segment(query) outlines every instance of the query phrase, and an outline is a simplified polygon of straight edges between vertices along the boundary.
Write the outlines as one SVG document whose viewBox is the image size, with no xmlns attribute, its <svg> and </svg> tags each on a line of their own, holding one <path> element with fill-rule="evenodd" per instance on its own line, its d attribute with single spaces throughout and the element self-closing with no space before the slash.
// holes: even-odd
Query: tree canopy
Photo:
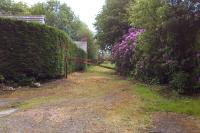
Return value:
<svg viewBox="0 0 200 133">
<path fill-rule="evenodd" d="M 79 32 L 83 26 L 88 27 L 84 24 L 79 19 L 74 13 L 69 6 L 65 4 L 61 4 L 59 1 L 55 0 L 49 0 L 49 1 L 41 3 L 38 3 L 32 6 L 30 10 L 31 14 L 34 15 L 41 15 L 41 14 L 45 15 L 46 19 L 46 24 L 56 27 L 64 31 L 69 34 L 71 38 L 75 40 L 79 40 L 81 37 Z"/>
<path fill-rule="evenodd" d="M 1 0 L 0 3 L 0 14 L 5 15 L 18 15 L 25 14 L 29 14 L 29 7 L 25 4 L 21 2 L 16 3 L 11 0 Z"/>
<path fill-rule="evenodd" d="M 131 0 L 106 0 L 106 2 L 102 10 L 98 15 L 96 18 L 96 22 L 95 24 L 97 32 L 97 33 L 96 37 L 98 42 L 101 46 L 101 48 L 108 48 L 110 49 L 119 39 L 120 41 L 121 36 L 127 32 L 129 28 L 128 19 L 128 10 L 127 10 Z"/>
<path fill-rule="evenodd" d="M 39 3 L 31 7 L 30 12 L 34 15 L 40 15 L 42 14 L 46 16 L 46 24 L 56 27 L 64 31 L 69 34 L 69 35 L 73 40 L 77 40 L 79 41 L 83 39 L 87 41 L 88 43 L 88 57 L 90 58 L 94 58 L 96 51 L 97 53 L 94 43 L 94 37 L 93 33 L 89 30 L 88 26 L 84 23 L 78 18 L 67 4 L 61 4 L 59 1 L 55 0 L 50 0 L 48 1 L 43 3 Z"/>
</svg>

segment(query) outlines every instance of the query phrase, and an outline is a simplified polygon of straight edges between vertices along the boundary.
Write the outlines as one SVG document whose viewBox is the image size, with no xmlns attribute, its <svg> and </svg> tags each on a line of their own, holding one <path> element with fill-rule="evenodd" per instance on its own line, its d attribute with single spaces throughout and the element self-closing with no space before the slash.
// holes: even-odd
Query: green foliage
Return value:
<svg viewBox="0 0 200 133">
<path fill-rule="evenodd" d="M 57 28 L 64 31 L 65 32 L 74 40 L 79 41 L 83 40 L 83 39 L 88 42 L 88 58 L 90 59 L 94 59 L 97 53 L 96 46 L 94 43 L 94 38 L 92 33 L 89 29 L 86 24 L 79 20 L 79 18 L 75 16 L 74 12 L 65 4 L 61 4 L 59 1 L 55 0 L 49 0 L 49 1 L 42 3 L 38 3 L 32 6 L 30 10 L 32 15 L 45 15 L 46 19 L 46 24 Z"/>
<path fill-rule="evenodd" d="M 59 1 L 54 0 L 50 0 L 45 3 L 38 3 L 33 6 L 32 8 L 31 6 L 31 14 L 36 15 L 40 15 L 42 14 L 46 16 L 46 24 L 62 29 L 67 28 L 63 25 L 62 25 L 64 21 L 67 22 L 69 18 L 66 18 L 66 15 L 69 15 L 70 10 L 69 7 L 66 6 L 66 9 L 63 11 L 62 9 L 61 11 L 61 5 Z M 65 10 L 65 13 L 67 14 L 61 13 L 64 12 Z M 64 16 L 61 16 L 62 15 Z M 64 18 L 61 18 L 62 17 Z"/>
<path fill-rule="evenodd" d="M 46 24 L 57 28 L 62 30 L 69 34 L 70 37 L 74 40 L 78 40 L 83 39 L 82 31 L 83 33 L 83 28 L 87 27 L 84 23 L 80 21 L 78 17 L 76 17 L 74 13 L 71 9 L 67 4 L 62 4 L 57 0 L 49 0 L 46 2 L 34 4 L 30 9 L 30 11 L 32 15 L 45 15 L 46 19 Z"/>
<path fill-rule="evenodd" d="M 128 16 L 127 9 L 131 1 L 132 0 L 106 0 L 106 4 L 105 4 L 101 13 L 97 15 L 95 26 L 96 26 L 97 34 L 96 36 L 99 44 L 100 44 L 102 49 L 108 48 L 109 49 L 121 38 L 123 34 L 127 32 L 129 28 L 128 20 Z"/>
<path fill-rule="evenodd" d="M 94 42 L 94 39 L 93 34 L 89 29 L 86 24 L 83 23 L 74 13 L 68 5 L 64 3 L 64 4 L 61 3 L 57 0 L 48 0 L 47 2 L 39 3 L 36 4 L 31 7 L 29 7 L 25 4 L 21 2 L 17 3 L 13 1 L 9 0 L 1 0 L 0 3 L 0 12 L 4 15 L 45 15 L 45 20 L 47 25 L 58 28 L 58 29 L 62 30 L 68 34 L 73 40 L 79 41 L 84 40 L 88 42 L 88 58 L 91 59 L 95 59 L 97 54 L 97 46 Z"/>
<path fill-rule="evenodd" d="M 7 80 L 17 80 L 13 77 L 17 77 L 23 75 L 30 77 L 34 77 L 37 79 L 49 78 L 53 78 L 58 77 L 64 75 L 64 63 L 65 49 L 67 42 L 67 38 L 65 34 L 58 30 L 54 28 L 43 25 L 21 22 L 23 21 L 16 21 L 1 19 L 0 24 L 1 33 L 0 34 L 1 38 L 0 49 L 1 50 L 0 54 L 3 59 L 1 59 L 0 68 L 0 73 L 2 73 Z"/>
<path fill-rule="evenodd" d="M 198 97 L 184 97 L 174 92 L 170 92 L 169 90 L 163 90 L 163 88 L 156 86 L 149 86 L 142 84 L 138 84 L 140 83 L 136 84 L 135 83 L 134 87 L 136 91 L 143 101 L 144 104 L 145 102 L 144 109 L 145 109 L 149 112 L 171 112 L 182 113 L 190 115 L 192 115 L 200 117 L 200 111 L 199 113 L 200 108 L 199 103 L 200 105 L 200 98 Z M 153 88 L 155 89 L 152 89 Z M 135 94 L 135 91 L 134 92 Z"/>
<path fill-rule="evenodd" d="M 78 53 L 82 56 L 86 53 L 79 53 L 80 51 L 65 33 L 55 28 L 46 25 L 42 25 L 34 23 L 28 23 L 21 21 L 16 21 L 5 19 L 0 19 L 0 30 L 1 28 L 0 36 L 0 56 L 2 57 L 0 60 L 0 73 L 4 76 L 6 80 L 8 80 L 20 83 L 23 85 L 30 83 L 35 80 L 43 80 L 61 77 L 65 75 L 65 59 L 66 55 L 71 56 L 79 56 Z M 76 50 L 75 53 L 70 53 L 71 46 Z"/>
<path fill-rule="evenodd" d="M 106 61 L 102 63 L 101 66 L 109 67 L 115 69 L 116 67 L 116 65 L 115 64 L 110 62 L 111 61 Z"/>
<path fill-rule="evenodd" d="M 80 58 L 84 60 L 88 59 L 87 58 L 87 55 L 83 50 L 78 48 L 77 50 L 76 48 L 76 57 Z M 74 62 L 76 63 L 76 67 L 75 70 L 78 71 L 84 71 L 85 70 L 87 65 L 82 63 L 83 62 Z"/>
<path fill-rule="evenodd" d="M 0 74 L 0 83 L 1 83 L 5 80 L 4 76 Z"/>
<path fill-rule="evenodd" d="M 59 1 L 55 0 L 49 0 L 49 1 L 42 3 L 38 3 L 32 6 L 30 10 L 32 15 L 45 15 L 46 19 L 46 24 L 48 24 L 49 25 L 65 31 L 65 32 L 69 33 L 73 32 L 72 24 L 75 20 L 76 19 L 74 14 L 69 7 L 65 4 L 61 4 Z"/>
<path fill-rule="evenodd" d="M 1 0 L 0 3 L 0 13 L 2 13 L 4 15 L 22 15 L 31 13 L 29 11 L 29 7 L 25 4 L 21 2 L 16 3 L 11 0 Z"/>
<path fill-rule="evenodd" d="M 13 3 L 12 7 L 12 11 L 11 14 L 14 15 L 29 15 L 30 13 L 29 8 L 25 3 L 19 2 L 17 3 Z"/>
<path fill-rule="evenodd" d="M 174 74 L 172 79 L 170 83 L 173 87 L 174 88 L 177 90 L 179 91 L 177 92 L 183 92 L 185 88 L 186 87 L 187 87 L 189 77 L 190 78 L 188 74 L 183 72 L 179 72 L 178 74 L 178 72 Z"/>
<path fill-rule="evenodd" d="M 88 49 L 87 47 L 88 55 L 88 59 L 92 59 L 93 60 L 97 59 L 98 47 L 96 43 L 94 43 L 94 40 L 93 42 L 89 43 L 91 42 L 88 42 Z"/>
<path fill-rule="evenodd" d="M 94 36 L 89 30 L 85 30 L 89 32 L 85 33 L 86 37 L 85 35 L 88 44 L 87 47 L 88 60 L 89 59 L 93 60 L 97 59 L 98 50 L 98 46 L 95 40 L 94 41 Z"/>
<path fill-rule="evenodd" d="M 154 79 L 158 79 L 159 83 L 163 84 L 167 84 L 171 83 L 172 87 L 180 91 L 185 93 L 196 92 L 199 88 L 199 83 L 198 79 L 200 75 L 199 74 L 199 56 L 198 58 L 199 49 L 198 36 L 200 28 L 200 18 L 198 15 L 194 15 L 184 7 L 178 5 L 173 7 L 165 1 L 159 0 L 136 0 L 132 5 L 130 11 L 130 22 L 135 26 L 145 28 L 145 32 L 139 40 L 138 44 L 139 44 L 135 54 L 132 60 L 135 64 L 135 67 L 133 67 L 134 76 L 137 78 L 150 83 Z"/>
<path fill-rule="evenodd" d="M 23 86 L 27 86 L 33 84 L 35 82 L 35 78 L 33 77 L 29 77 L 24 74 L 19 74 L 21 75 L 15 75 L 15 77 L 13 78 L 15 78 L 14 82 L 15 82 L 19 85 Z"/>
<path fill-rule="evenodd" d="M 70 45 L 70 47 L 68 47 L 68 63 L 67 70 L 68 68 L 68 73 L 70 73 L 74 71 L 82 71 L 86 69 L 86 65 L 82 63 L 75 59 L 87 59 L 87 56 L 85 52 L 81 49 L 77 48 L 75 44 L 74 45 Z"/>
<path fill-rule="evenodd" d="M 167 19 L 168 13 L 170 13 L 168 4 L 164 1 L 160 0 L 147 0 L 149 1 L 143 0 L 135 0 L 131 5 L 129 11 L 129 20 L 132 25 L 138 27 L 143 28 L 147 30 L 148 29 L 153 29 L 155 30 L 160 27 L 160 26 L 164 24 L 162 22 Z"/>
<path fill-rule="evenodd" d="M 1 0 L 0 3 L 0 12 L 4 15 L 45 15 L 46 19 L 46 24 L 55 27 L 64 31 L 69 34 L 72 39 L 75 40 L 79 40 L 83 39 L 85 30 L 89 30 L 85 24 L 78 18 L 67 4 L 62 4 L 57 0 L 49 0 L 46 2 L 41 3 L 37 3 L 31 7 L 29 7 L 24 3 L 20 2 L 16 3 L 10 0 Z"/>
</svg>

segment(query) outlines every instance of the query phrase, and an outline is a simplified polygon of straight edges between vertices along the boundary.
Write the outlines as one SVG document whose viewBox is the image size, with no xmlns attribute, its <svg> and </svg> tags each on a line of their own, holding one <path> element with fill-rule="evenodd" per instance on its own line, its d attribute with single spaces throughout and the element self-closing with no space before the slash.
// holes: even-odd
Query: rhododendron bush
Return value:
<svg viewBox="0 0 200 133">
<path fill-rule="evenodd" d="M 200 12 L 195 12 L 188 10 L 188 8 L 180 4 L 176 5 L 172 5 L 161 0 L 135 0 L 135 2 L 131 7 L 130 12 L 130 16 L 129 20 L 134 27 L 139 27 L 144 29 L 131 28 L 128 33 L 123 36 L 120 42 L 115 45 L 112 50 L 112 55 L 113 59 L 116 64 L 118 72 L 123 75 L 133 77 L 138 80 L 143 81 L 147 83 L 155 83 L 167 85 L 172 88 L 182 93 L 193 93 L 200 92 L 200 23 Z"/>
<path fill-rule="evenodd" d="M 133 54 L 135 53 L 135 49 L 137 44 L 137 40 L 138 38 L 144 31 L 143 29 L 131 28 L 130 28 L 128 33 L 123 36 L 122 40 L 113 47 L 112 52 L 112 56 L 113 60 L 116 64 L 117 68 L 117 71 L 121 74 L 126 75 L 133 69 L 133 65 L 134 65 L 132 61 Z"/>
</svg>

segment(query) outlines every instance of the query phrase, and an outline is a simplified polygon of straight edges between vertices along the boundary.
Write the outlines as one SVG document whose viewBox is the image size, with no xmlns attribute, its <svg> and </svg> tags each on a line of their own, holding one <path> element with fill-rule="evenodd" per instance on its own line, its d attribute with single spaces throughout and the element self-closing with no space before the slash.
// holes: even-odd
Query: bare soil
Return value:
<svg viewBox="0 0 200 133">
<path fill-rule="evenodd" d="M 168 113 L 156 113 L 152 116 L 154 128 L 149 129 L 151 123 L 150 114 L 145 112 L 143 103 L 139 96 L 134 93 L 134 89 L 131 82 L 114 75 L 114 71 L 103 68 L 96 67 L 92 70 L 84 73 L 74 73 L 67 79 L 63 79 L 44 84 L 41 88 L 36 88 L 36 89 L 27 87 L 16 91 L 0 95 L 0 109 L 3 109 L 7 107 L 16 107 L 20 110 L 12 114 L 0 118 L 0 133 L 147 133 L 151 132 L 158 133 L 200 133 L 199 126 L 199 120 L 188 116 Z M 15 99 L 17 103 L 10 102 Z"/>
<path fill-rule="evenodd" d="M 139 132 L 145 129 L 145 119 L 143 111 L 140 107 L 140 101 L 136 95 L 132 95 L 132 89 L 129 82 L 118 77 L 110 70 L 99 68 L 95 71 L 83 73 L 75 73 L 69 76 L 69 78 L 55 81 L 45 84 L 39 89 L 28 88 L 23 88 L 14 92 L 0 95 L 0 99 L 8 100 L 11 99 L 17 99 L 18 103 L 17 106 L 19 110 L 11 115 L 0 118 L 0 133 L 71 133 L 128 133 Z"/>
<path fill-rule="evenodd" d="M 154 126 L 153 133 L 200 133 L 200 120 L 194 117 L 181 114 L 173 113 L 155 113 L 153 116 L 153 122 Z"/>
</svg>

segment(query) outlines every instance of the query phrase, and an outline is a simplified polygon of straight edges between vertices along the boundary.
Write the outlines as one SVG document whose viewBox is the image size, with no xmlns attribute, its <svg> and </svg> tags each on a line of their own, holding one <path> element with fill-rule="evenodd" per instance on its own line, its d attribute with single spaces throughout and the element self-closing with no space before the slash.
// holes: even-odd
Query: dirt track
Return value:
<svg viewBox="0 0 200 133">
<path fill-rule="evenodd" d="M 26 108 L 21 110 L 6 117 L 0 118 L 0 132 L 17 133 L 79 133 L 127 133 L 138 132 L 144 128 L 144 120 L 138 118 L 143 118 L 142 110 L 140 111 L 139 101 L 136 95 L 131 95 L 132 92 L 130 84 L 127 84 L 128 82 L 114 75 L 108 70 L 99 68 L 100 71 L 96 73 L 75 73 L 70 76 L 68 80 L 61 80 L 55 81 L 49 84 L 44 85 L 40 92 L 37 90 L 31 90 L 31 93 L 27 90 L 21 90 L 13 94 L 9 94 L 1 97 L 24 99 L 25 103 L 21 105 Z M 44 97 L 47 101 L 42 101 Z M 35 100 L 34 96 L 37 97 Z M 27 94 L 29 93 L 33 95 Z"/>
<path fill-rule="evenodd" d="M 0 118 L 0 133 L 147 133 L 153 130 L 147 130 L 148 124 L 150 122 L 148 114 L 145 113 L 143 109 L 143 104 L 138 96 L 134 93 L 134 89 L 132 83 L 113 74 L 111 70 L 95 67 L 94 70 L 84 73 L 75 73 L 69 76 L 69 79 L 58 80 L 50 83 L 44 84 L 42 88 L 36 89 L 24 88 L 13 93 L 5 94 L 0 96 L 0 99 L 4 99 L 4 100 L 13 98 L 20 102 L 15 105 L 20 109 L 20 110 L 8 116 Z M 168 125 L 166 125 L 166 116 L 159 113 L 154 115 L 155 133 L 181 133 L 183 132 L 175 132 L 172 127 L 168 126 L 173 119 L 168 120 Z M 185 127 L 177 126 L 176 127 L 184 130 L 189 127 L 186 124 Z M 187 133 L 200 133 L 198 132 L 193 132 L 189 129 Z M 174 117 L 178 120 L 183 118 L 182 117 Z M 198 129 L 198 126 L 193 128 Z"/>
</svg>

